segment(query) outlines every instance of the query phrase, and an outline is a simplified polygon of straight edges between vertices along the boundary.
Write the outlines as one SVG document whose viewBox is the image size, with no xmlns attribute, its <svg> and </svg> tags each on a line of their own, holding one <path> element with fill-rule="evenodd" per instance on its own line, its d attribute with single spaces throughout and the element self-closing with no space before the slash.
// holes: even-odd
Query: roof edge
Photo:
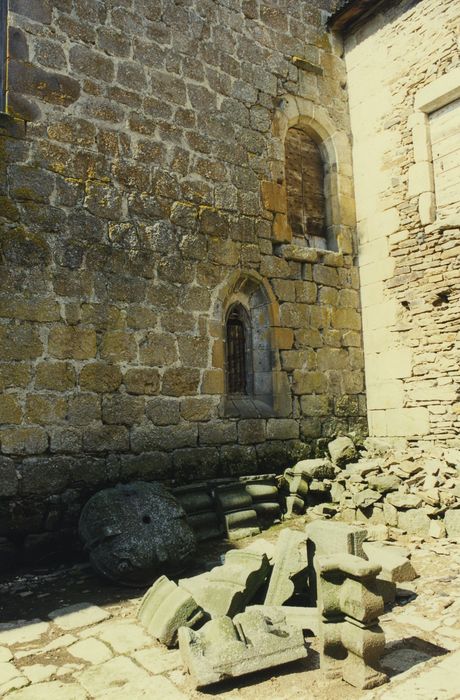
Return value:
<svg viewBox="0 0 460 700">
<path fill-rule="evenodd" d="M 343 0 L 327 20 L 327 29 L 343 33 L 347 30 L 359 20 L 372 15 L 379 10 L 391 5 L 395 4 L 395 0 Z"/>
</svg>

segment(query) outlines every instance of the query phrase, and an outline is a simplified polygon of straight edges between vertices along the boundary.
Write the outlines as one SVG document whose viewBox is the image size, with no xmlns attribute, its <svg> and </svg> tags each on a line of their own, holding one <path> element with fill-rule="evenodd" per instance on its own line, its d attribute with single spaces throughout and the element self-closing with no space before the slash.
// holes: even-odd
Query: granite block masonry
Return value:
<svg viewBox="0 0 460 700">
<path fill-rule="evenodd" d="M 132 11 L 131 7 L 58 3 L 39 11 L 28 3 L 9 4 L 8 19 L 10 38 L 6 114 L 0 115 L 0 440 L 2 532 L 31 552 L 27 539 L 40 533 L 47 551 L 61 532 L 65 543 L 76 527 L 81 506 L 95 490 L 133 479 L 187 481 L 278 470 L 306 455 L 339 432 L 367 432 L 357 267 L 353 247 L 351 153 L 344 64 L 336 41 L 326 30 L 322 18 L 333 2 L 322 0 L 280 9 L 274 2 L 239 3 L 198 2 Z M 332 219 L 327 225 L 335 246 L 329 250 L 308 248 L 306 239 L 293 238 L 287 219 L 284 142 L 288 124 L 301 126 L 307 122 L 327 145 Z M 235 400 L 229 391 L 226 322 L 237 301 L 249 316 L 246 348 L 253 356 L 254 373 L 247 376 L 245 400 Z M 297 66 L 291 62 L 292 55 L 306 59 Z"/>
</svg>

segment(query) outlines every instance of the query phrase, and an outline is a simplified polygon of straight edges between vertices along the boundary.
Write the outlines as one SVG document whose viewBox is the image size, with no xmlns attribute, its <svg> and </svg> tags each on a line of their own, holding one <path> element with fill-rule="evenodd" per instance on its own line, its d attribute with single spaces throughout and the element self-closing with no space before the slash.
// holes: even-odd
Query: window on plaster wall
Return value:
<svg viewBox="0 0 460 700">
<path fill-rule="evenodd" d="M 308 246 L 323 249 L 330 249 L 329 240 L 327 215 L 326 182 L 326 163 L 319 144 L 315 138 L 303 129 L 292 126 L 287 132 L 285 143 L 285 157 L 288 222 L 296 242 L 301 244 L 306 242 Z"/>
<path fill-rule="evenodd" d="M 8 4 L 8 0 L 0 0 L 0 112 L 5 111 L 6 103 L 6 74 L 7 52 L 7 24 Z"/>
<path fill-rule="evenodd" d="M 460 152 L 460 98 L 429 114 L 435 192 L 436 206 L 438 215 L 447 216 L 458 215 L 459 211 Z"/>
</svg>

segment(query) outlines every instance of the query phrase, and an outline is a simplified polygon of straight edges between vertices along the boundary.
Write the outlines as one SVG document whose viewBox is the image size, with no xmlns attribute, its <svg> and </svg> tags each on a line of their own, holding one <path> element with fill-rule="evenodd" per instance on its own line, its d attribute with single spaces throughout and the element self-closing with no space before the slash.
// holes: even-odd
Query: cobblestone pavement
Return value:
<svg viewBox="0 0 460 700">
<path fill-rule="evenodd" d="M 179 651 L 167 649 L 152 639 L 136 621 L 136 611 L 143 591 L 121 590 L 99 581 L 86 564 L 63 567 L 55 571 L 19 576 L 0 585 L 1 596 L 7 604 L 0 626 L 0 695 L 6 695 L 9 700 L 88 700 L 92 698 L 108 700 L 140 700 L 144 698 L 167 700 L 196 699 L 219 695 L 225 700 L 253 700 L 262 696 L 278 700 L 301 698 L 404 700 L 443 700 L 460 698 L 460 542 L 444 540 L 403 542 L 411 551 L 413 564 L 420 577 L 399 591 L 397 603 L 380 619 L 388 643 L 383 663 L 390 676 L 390 683 L 372 691 L 359 691 L 340 681 L 325 681 L 318 667 L 318 643 L 316 639 L 307 639 L 310 651 L 306 660 L 223 684 L 204 693 L 193 690 L 189 679 L 183 671 Z"/>
</svg>

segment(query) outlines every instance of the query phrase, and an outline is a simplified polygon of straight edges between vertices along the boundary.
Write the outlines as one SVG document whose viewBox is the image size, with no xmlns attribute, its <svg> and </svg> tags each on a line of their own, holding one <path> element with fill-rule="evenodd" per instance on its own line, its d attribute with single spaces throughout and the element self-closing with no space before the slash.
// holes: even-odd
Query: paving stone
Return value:
<svg viewBox="0 0 460 700">
<path fill-rule="evenodd" d="M 11 663 L 0 663 L 0 684 L 6 683 L 16 677 L 21 676 L 21 672 Z"/>
<path fill-rule="evenodd" d="M 0 647 L 0 663 L 5 663 L 9 661 L 13 658 L 13 655 L 9 648 L 5 647 Z"/>
<path fill-rule="evenodd" d="M 152 648 L 133 653 L 133 658 L 149 672 L 155 674 L 161 674 L 182 667 L 182 660 L 179 651 L 171 651 L 161 648 Z"/>
<path fill-rule="evenodd" d="M 111 646 L 115 652 L 122 654 L 127 653 L 141 649 L 152 644 L 152 638 L 144 630 L 141 625 L 132 622 L 118 621 L 114 621 L 104 625 L 103 629 L 97 634 L 97 637 Z"/>
<path fill-rule="evenodd" d="M 37 619 L 28 621 L 22 620 L 0 624 L 0 644 L 11 646 L 18 644 L 37 641 L 44 634 L 48 631 L 50 624 Z"/>
<path fill-rule="evenodd" d="M 405 648 L 398 648 L 388 653 L 382 658 L 382 664 L 385 668 L 397 673 L 402 673 L 413 667 L 415 664 L 419 664 L 432 658 L 429 654 L 417 649 Z"/>
<path fill-rule="evenodd" d="M 85 667 L 84 664 L 65 664 L 59 668 L 56 673 L 56 676 L 61 677 L 72 673 L 72 674 L 83 669 Z"/>
<path fill-rule="evenodd" d="M 102 664 L 90 668 L 76 674 L 76 678 L 86 691 L 95 698 L 104 697 L 109 691 L 114 690 L 124 691 L 125 700 L 130 697 L 134 698 L 138 697 L 132 691 L 136 688 L 148 688 L 152 678 L 146 671 L 138 666 L 130 659 L 124 656 L 118 656 Z M 154 697 L 153 690 L 150 697 Z"/>
<path fill-rule="evenodd" d="M 110 613 L 97 606 L 85 602 L 68 606 L 52 611 L 48 616 L 54 623 L 58 627 L 63 630 L 71 630 L 96 624 L 110 617 Z"/>
<path fill-rule="evenodd" d="M 390 687 L 376 697 L 382 700 L 416 700 L 458 700 L 459 696 L 458 670 L 460 663 L 460 650 L 450 654 L 431 667 L 416 675 L 412 674 L 401 683 L 391 683 Z M 418 670 L 416 665 L 414 671 Z"/>
<path fill-rule="evenodd" d="M 14 678 L 0 685 L 0 696 L 6 695 L 8 693 L 13 690 L 19 689 L 27 686 L 31 683 L 25 676 L 21 675 Z"/>
<path fill-rule="evenodd" d="M 51 642 L 40 648 L 38 652 L 36 647 L 27 650 L 15 652 L 14 656 L 16 660 L 39 653 L 45 653 L 69 646 L 78 640 L 74 635 L 67 634 L 69 635 L 63 635 L 55 639 Z"/>
<path fill-rule="evenodd" d="M 49 680 L 57 671 L 57 666 L 52 665 L 32 664 L 34 665 L 27 666 L 22 669 L 25 676 L 33 683 L 38 683 Z"/>
<path fill-rule="evenodd" d="M 97 639 L 91 638 L 79 641 L 67 648 L 69 653 L 76 658 L 82 659 L 91 663 L 92 664 L 99 664 L 108 660 L 112 657 L 112 653 L 105 643 Z"/>
<path fill-rule="evenodd" d="M 397 620 L 400 624 L 409 625 L 413 627 L 417 628 L 426 632 L 433 632 L 441 624 L 441 620 L 434 619 L 430 619 L 420 614 L 407 610 L 398 616 Z"/>
<path fill-rule="evenodd" d="M 81 686 L 75 683 L 64 683 L 60 681 L 49 682 L 34 684 L 25 688 L 9 693 L 8 700 L 86 700 L 86 693 Z"/>
</svg>

